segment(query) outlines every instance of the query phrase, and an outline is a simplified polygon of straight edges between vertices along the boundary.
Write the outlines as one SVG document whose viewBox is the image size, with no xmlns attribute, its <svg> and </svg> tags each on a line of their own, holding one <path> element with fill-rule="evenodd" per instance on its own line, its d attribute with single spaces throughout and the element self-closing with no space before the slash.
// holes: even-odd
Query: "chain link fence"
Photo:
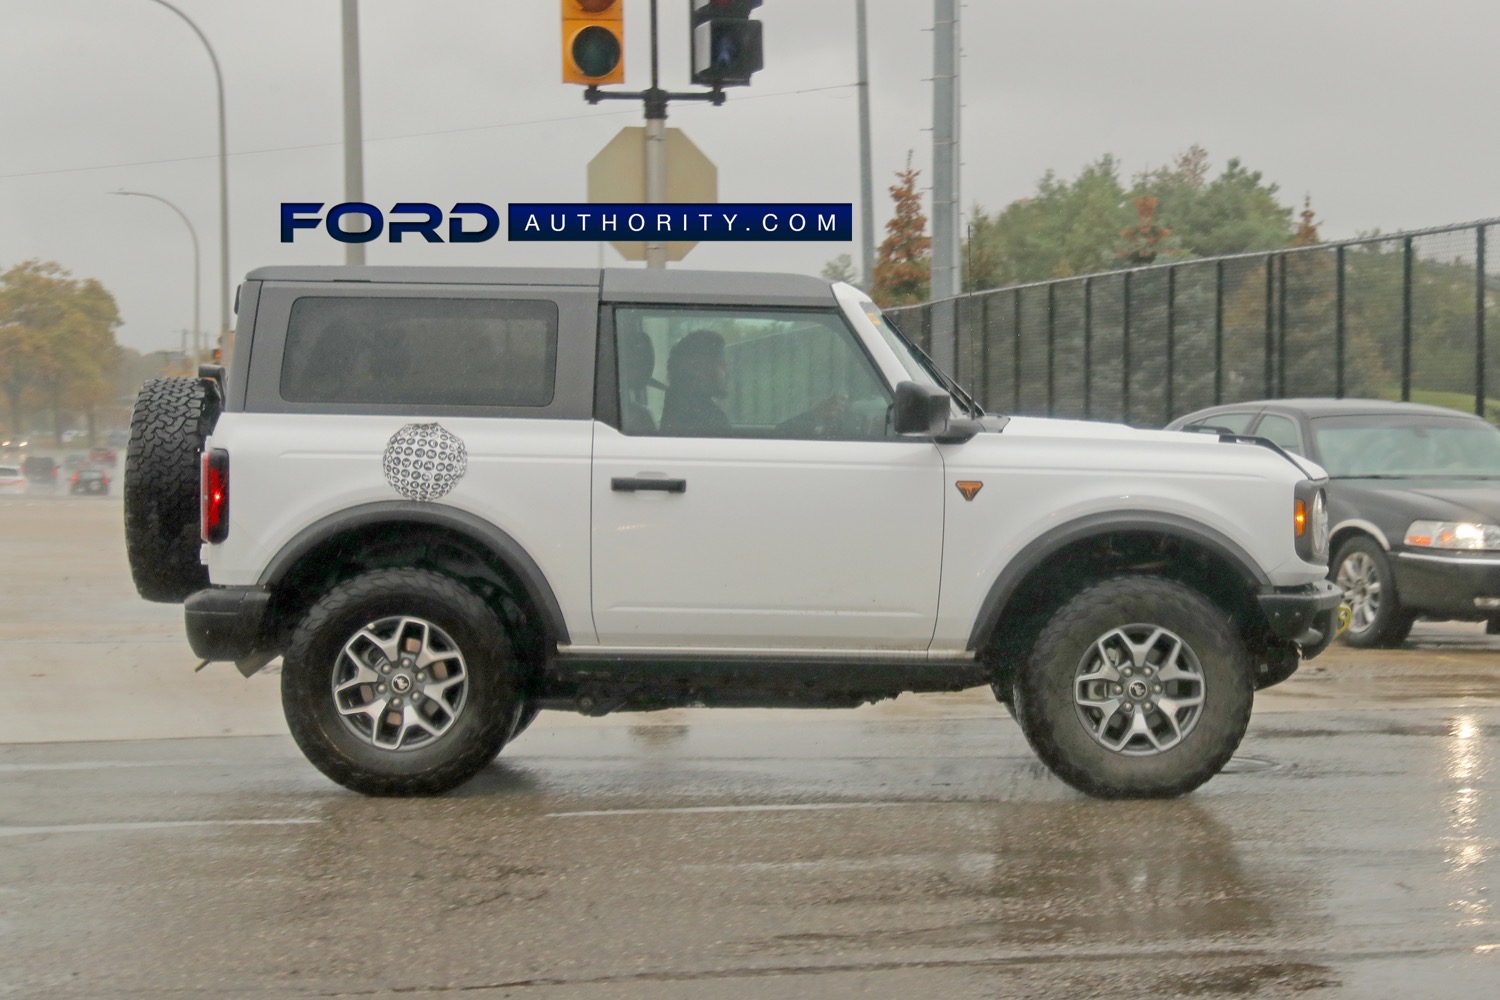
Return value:
<svg viewBox="0 0 1500 1000">
<path fill-rule="evenodd" d="M 1200 407 L 1268 397 L 1353 396 L 1420 401 L 1470 411 L 1500 423 L 1500 324 L 1485 321 L 1500 295 L 1500 247 L 1493 246 L 1500 218 L 1473 223 L 1253 254 L 1169 263 L 965 294 L 951 301 L 956 338 L 953 375 L 992 411 L 1125 422 L 1153 428 Z M 897 326 L 931 354 L 941 311 L 928 303 L 885 310 Z"/>
</svg>

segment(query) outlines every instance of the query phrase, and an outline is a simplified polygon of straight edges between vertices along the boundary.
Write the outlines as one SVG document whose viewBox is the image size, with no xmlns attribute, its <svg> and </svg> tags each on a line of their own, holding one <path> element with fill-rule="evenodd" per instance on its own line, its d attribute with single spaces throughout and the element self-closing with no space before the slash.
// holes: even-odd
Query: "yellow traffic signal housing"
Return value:
<svg viewBox="0 0 1500 1000">
<path fill-rule="evenodd" d="M 623 0 L 561 0 L 562 30 L 562 78 L 564 83 L 592 85 L 624 83 L 624 45 Z"/>
</svg>

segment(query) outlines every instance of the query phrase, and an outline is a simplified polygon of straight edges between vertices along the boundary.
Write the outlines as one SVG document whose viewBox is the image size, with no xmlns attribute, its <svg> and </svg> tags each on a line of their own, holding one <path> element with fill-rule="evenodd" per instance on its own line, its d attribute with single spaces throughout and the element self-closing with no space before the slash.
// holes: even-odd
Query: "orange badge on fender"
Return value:
<svg viewBox="0 0 1500 1000">
<path fill-rule="evenodd" d="M 958 489 L 964 497 L 966 501 L 972 501 L 974 498 L 983 487 L 983 483 L 978 481 L 957 481 L 956 485 Z"/>
</svg>

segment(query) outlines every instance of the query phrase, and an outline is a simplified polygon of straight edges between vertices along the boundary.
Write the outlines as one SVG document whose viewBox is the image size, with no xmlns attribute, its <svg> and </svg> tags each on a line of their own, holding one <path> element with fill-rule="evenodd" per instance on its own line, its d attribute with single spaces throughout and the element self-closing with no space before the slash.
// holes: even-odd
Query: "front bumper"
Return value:
<svg viewBox="0 0 1500 1000">
<path fill-rule="evenodd" d="M 196 592 L 185 599 L 184 610 L 186 633 L 193 652 L 205 660 L 244 661 L 258 651 L 270 601 L 270 592 L 260 587 L 211 587 Z"/>
<path fill-rule="evenodd" d="M 1343 602 L 1342 590 L 1331 581 L 1323 580 L 1300 587 L 1277 589 L 1257 596 L 1271 631 L 1277 638 L 1293 642 L 1300 646 L 1303 659 L 1311 659 L 1323 651 L 1340 632 L 1347 619 L 1340 616 L 1340 606 Z"/>
<path fill-rule="evenodd" d="M 1500 559 L 1492 553 L 1434 553 L 1402 551 L 1393 554 L 1397 590 L 1403 607 L 1436 618 L 1471 620 L 1487 619 L 1500 614 Z"/>
</svg>

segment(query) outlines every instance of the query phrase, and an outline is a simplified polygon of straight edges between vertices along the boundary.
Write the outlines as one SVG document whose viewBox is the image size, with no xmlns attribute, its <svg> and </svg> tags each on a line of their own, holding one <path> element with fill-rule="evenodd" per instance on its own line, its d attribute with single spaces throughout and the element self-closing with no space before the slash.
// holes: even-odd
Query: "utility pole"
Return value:
<svg viewBox="0 0 1500 1000">
<path fill-rule="evenodd" d="M 874 285 L 875 244 L 870 113 L 866 0 L 856 0 L 857 81 L 859 128 L 861 220 L 862 281 L 866 290 Z"/>
<path fill-rule="evenodd" d="M 342 0 L 342 54 L 345 203 L 363 202 L 362 121 L 357 0 Z M 358 242 L 345 243 L 346 265 L 365 265 L 365 244 Z M 360 231 L 369 227 L 367 218 Z"/>
<path fill-rule="evenodd" d="M 957 358 L 956 305 L 950 300 L 961 292 L 959 207 L 960 123 L 959 25 L 958 0 L 935 0 L 934 19 L 934 65 L 932 257 L 930 297 L 935 303 L 932 331 L 933 359 L 946 371 L 953 373 Z"/>
</svg>

